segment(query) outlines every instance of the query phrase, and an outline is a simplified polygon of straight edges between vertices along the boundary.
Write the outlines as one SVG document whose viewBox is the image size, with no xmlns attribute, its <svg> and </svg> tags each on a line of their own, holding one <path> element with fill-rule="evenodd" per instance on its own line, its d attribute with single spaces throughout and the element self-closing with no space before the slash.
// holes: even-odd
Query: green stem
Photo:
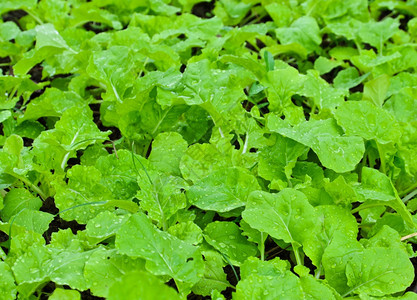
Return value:
<svg viewBox="0 0 417 300">
<path fill-rule="evenodd" d="M 415 189 L 417 189 L 417 183 L 413 185 L 405 190 L 401 192 L 400 197 L 404 197 L 409 193 Z"/>
<path fill-rule="evenodd" d="M 369 208 L 381 206 L 385 206 L 382 204 L 368 204 L 370 205 L 366 205 L 360 206 L 356 208 L 351 210 L 351 214 L 354 214 L 362 210 Z"/>
<path fill-rule="evenodd" d="M 380 169 L 385 175 L 386 173 L 386 169 L 385 167 L 386 163 L 384 154 L 378 142 L 376 142 L 377 148 L 380 158 Z"/>
<path fill-rule="evenodd" d="M 402 198 L 403 203 L 405 203 L 412 199 L 413 197 L 417 195 L 417 189 L 414 189 L 411 193 L 407 194 L 404 198 Z"/>
<path fill-rule="evenodd" d="M 265 246 L 263 234 L 265 233 L 261 232 L 261 242 L 259 246 L 260 246 L 261 257 L 261 261 L 264 261 L 265 257 Z"/>
<path fill-rule="evenodd" d="M 292 246 L 296 260 L 297 264 L 298 265 L 302 266 L 303 264 L 301 260 L 300 253 L 299 255 L 298 247 L 294 247 L 296 246 L 292 243 L 291 242 Z"/>
<path fill-rule="evenodd" d="M 32 11 L 28 9 L 26 9 L 26 11 L 37 23 L 41 25 L 44 24 L 42 20 Z"/>
<path fill-rule="evenodd" d="M 39 187 L 35 185 L 26 178 L 22 176 L 18 175 L 14 173 L 13 174 L 9 174 L 21 181 L 28 186 L 34 191 L 44 200 L 48 197 L 47 196 Z"/>
</svg>

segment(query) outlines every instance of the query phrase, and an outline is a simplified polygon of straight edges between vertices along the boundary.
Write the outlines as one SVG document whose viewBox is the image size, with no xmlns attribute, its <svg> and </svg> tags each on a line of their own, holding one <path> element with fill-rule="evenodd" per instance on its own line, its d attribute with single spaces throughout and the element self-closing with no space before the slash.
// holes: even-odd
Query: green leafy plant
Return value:
<svg viewBox="0 0 417 300">
<path fill-rule="evenodd" d="M 110 0 L 26 0 L 0 2 L 0 247 L 0 299 L 280 299 L 417 299 L 415 278 L 417 233 L 417 46 L 417 1 L 313 0 L 302 1 L 236 0 L 201 1 L 197 0 L 132 1 Z"/>
</svg>

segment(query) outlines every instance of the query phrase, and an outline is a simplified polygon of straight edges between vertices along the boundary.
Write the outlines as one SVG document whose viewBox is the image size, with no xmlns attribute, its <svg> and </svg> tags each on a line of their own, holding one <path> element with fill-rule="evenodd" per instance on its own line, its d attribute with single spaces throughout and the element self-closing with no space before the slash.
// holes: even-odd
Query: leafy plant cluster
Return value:
<svg viewBox="0 0 417 300">
<path fill-rule="evenodd" d="M 417 191 L 417 1 L 267 0 L 148 0 L 134 1 L 112 0 L 4 0 L 0 2 L 0 116 L 1 128 L 0 145 L 0 299 L 187 299 L 361 299 L 416 299 L 414 278 L 415 266 Z"/>
</svg>

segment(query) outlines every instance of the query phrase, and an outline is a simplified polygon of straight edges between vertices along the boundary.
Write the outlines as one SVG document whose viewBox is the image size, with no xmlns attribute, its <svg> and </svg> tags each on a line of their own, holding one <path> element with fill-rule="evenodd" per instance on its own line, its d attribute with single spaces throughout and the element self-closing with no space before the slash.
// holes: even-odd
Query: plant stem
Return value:
<svg viewBox="0 0 417 300">
<path fill-rule="evenodd" d="M 263 234 L 265 233 L 261 232 L 261 240 L 260 247 L 261 257 L 261 261 L 264 261 L 265 257 L 265 247 Z"/>
<path fill-rule="evenodd" d="M 413 197 L 417 195 L 417 189 L 414 189 L 411 193 L 407 194 L 404 198 L 402 198 L 403 203 L 405 203 L 412 199 Z"/>
<path fill-rule="evenodd" d="M 366 205 L 360 206 L 356 208 L 351 210 L 351 214 L 354 214 L 362 210 L 369 208 L 381 206 L 385 206 L 382 204 L 369 204 L 371 205 Z"/>
<path fill-rule="evenodd" d="M 386 174 L 386 170 L 385 165 L 386 163 L 384 154 L 378 142 L 376 142 L 377 147 L 380 158 L 380 170 L 385 174 Z"/>
<path fill-rule="evenodd" d="M 26 178 L 22 176 L 18 175 L 14 173 L 13 174 L 9 174 L 21 181 L 28 186 L 39 195 L 42 199 L 43 200 L 45 200 L 47 197 L 43 191 L 37 186 L 35 185 Z"/>
<path fill-rule="evenodd" d="M 292 246 L 296 260 L 297 264 L 298 265 L 302 266 L 303 264 L 300 257 L 298 249 L 298 247 L 294 247 L 296 246 L 292 243 Z"/>
</svg>

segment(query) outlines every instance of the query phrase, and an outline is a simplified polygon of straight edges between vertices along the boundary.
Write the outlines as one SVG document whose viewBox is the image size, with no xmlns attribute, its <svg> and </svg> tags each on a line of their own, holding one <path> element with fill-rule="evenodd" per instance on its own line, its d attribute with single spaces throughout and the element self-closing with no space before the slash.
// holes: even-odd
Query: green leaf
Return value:
<svg viewBox="0 0 417 300">
<path fill-rule="evenodd" d="M 55 300 L 79 300 L 81 299 L 81 295 L 78 291 L 74 290 L 68 290 L 60 288 L 58 288 L 54 290 L 54 291 L 48 299 Z"/>
<path fill-rule="evenodd" d="M 73 92 L 65 92 L 55 88 L 47 88 L 41 96 L 36 98 L 30 102 L 26 108 L 25 113 L 22 117 L 18 119 L 19 124 L 25 120 L 36 120 L 42 117 L 60 117 L 64 111 L 74 106 L 82 106 L 85 102 L 79 95 Z"/>
<path fill-rule="evenodd" d="M 162 133 L 157 136 L 152 143 L 152 149 L 151 153 L 149 157 L 149 161 L 152 162 L 156 169 L 162 172 L 173 175 L 178 176 L 180 175 L 179 163 L 188 146 L 187 142 L 184 140 L 180 134 L 172 132 L 165 132 L 167 133 Z"/>
<path fill-rule="evenodd" d="M 297 243 L 301 245 L 317 228 L 318 219 L 314 209 L 309 203 L 305 195 L 298 191 L 291 189 L 285 189 L 276 194 L 273 194 L 261 191 L 252 192 L 249 197 L 246 207 L 242 214 L 243 219 L 253 228 L 257 229 L 262 232 L 264 232 L 277 239 L 281 239 L 288 243 Z"/>
<path fill-rule="evenodd" d="M 400 250 L 375 247 L 366 249 L 361 253 L 352 257 L 346 265 L 346 276 L 348 280 L 348 285 L 350 289 L 345 293 L 347 295 L 352 293 L 356 294 L 363 293 L 373 296 L 383 296 L 405 290 L 412 282 L 414 277 L 414 272 L 413 267 L 406 253 Z"/>
<path fill-rule="evenodd" d="M 102 176 L 100 183 L 108 189 L 112 194 L 114 199 L 125 200 L 129 200 L 134 197 L 139 189 L 136 177 L 137 175 L 135 168 L 134 157 L 131 152 L 123 149 L 112 155 L 100 156 L 97 160 L 95 166 L 100 172 Z"/>
<path fill-rule="evenodd" d="M 231 286 L 227 280 L 226 275 L 223 269 L 224 263 L 222 255 L 215 251 L 208 250 L 203 252 L 204 258 L 204 263 L 205 271 L 203 277 L 193 286 L 192 291 L 196 294 L 204 296 L 208 296 L 214 291 L 218 291 L 220 292 Z"/>
<path fill-rule="evenodd" d="M 197 248 L 165 232 L 158 230 L 142 212 L 131 216 L 127 222 L 120 228 L 116 235 L 116 248 L 120 253 L 125 254 L 131 257 L 140 257 L 146 259 L 146 269 L 156 275 L 168 275 L 174 279 L 180 291 L 186 293 L 201 278 L 203 270 L 203 264 L 200 252 Z"/>
<path fill-rule="evenodd" d="M 107 211 L 105 211 L 100 213 L 94 218 L 88 221 L 86 225 L 86 233 L 88 236 L 100 239 L 105 239 L 111 236 L 116 234 L 120 227 L 127 221 L 128 217 L 127 215 L 117 215 L 114 213 Z"/>
<path fill-rule="evenodd" d="M 178 223 L 170 227 L 169 227 L 167 232 L 176 237 L 190 244 L 196 245 L 201 243 L 203 241 L 203 237 L 201 228 L 191 221 L 187 221 L 187 222 Z"/>
<path fill-rule="evenodd" d="M 189 186 L 181 177 L 166 175 L 152 171 L 148 172 L 149 177 L 142 171 L 138 180 L 140 188 L 136 196 L 140 201 L 140 207 L 147 212 L 150 218 L 157 221 L 159 226 L 166 230 L 170 224 L 168 222 L 169 218 L 175 214 L 179 210 L 186 207 L 186 198 L 183 190 Z"/>
<path fill-rule="evenodd" d="M 173 288 L 167 286 L 157 277 L 147 272 L 137 270 L 124 274 L 119 280 L 115 281 L 109 290 L 109 300 L 137 299 L 150 300 L 159 298 L 176 300 L 181 299 Z"/>
<path fill-rule="evenodd" d="M 244 262 L 248 257 L 255 256 L 258 252 L 256 246 L 248 241 L 242 234 L 241 230 L 235 223 L 231 222 L 218 222 L 213 222 L 207 225 L 204 231 L 205 240 L 212 246 L 222 254 L 227 256 L 233 264 L 238 266 Z"/>
<path fill-rule="evenodd" d="M 2 261 L 0 261 L 0 273 L 2 280 L 1 278 L 0 285 L 0 293 L 1 299 L 7 300 L 11 300 L 16 299 L 16 289 L 15 280 L 12 273 L 10 268 L 9 265 Z"/>
<path fill-rule="evenodd" d="M 407 209 L 403 202 L 399 197 L 390 179 L 384 174 L 372 168 L 364 167 L 362 170 L 362 180 L 361 185 L 356 187 L 356 192 L 367 200 L 372 200 L 371 203 L 379 205 L 384 205 L 389 206 L 396 210 L 400 214 L 403 219 L 411 228 L 415 228 L 415 224 L 410 213 Z M 368 202 L 363 205 L 369 204 Z"/>
<path fill-rule="evenodd" d="M 244 206 L 250 193 L 260 188 L 255 177 L 243 168 L 232 167 L 234 168 L 221 169 L 212 173 L 198 181 L 188 189 L 187 196 L 190 203 L 204 210 L 212 210 L 220 212 L 225 212 Z"/>
<path fill-rule="evenodd" d="M 278 69 L 268 72 L 266 78 L 260 82 L 261 84 L 268 88 L 267 92 L 269 104 L 269 109 L 272 111 L 279 111 L 286 107 L 290 105 L 290 100 L 293 95 L 300 91 L 303 85 L 304 79 L 298 72 L 295 68 L 287 67 L 288 68 Z"/>
<path fill-rule="evenodd" d="M 106 187 L 101 184 L 102 175 L 94 166 L 85 166 L 75 165 L 67 172 L 68 184 L 58 181 L 53 181 L 53 186 L 56 191 L 55 200 L 55 204 L 61 212 L 60 217 L 66 220 L 76 220 L 81 223 L 86 223 L 100 212 L 106 209 L 102 206 L 107 200 L 111 199 L 111 193 Z M 88 205 L 88 209 L 85 209 L 84 205 Z"/>
<path fill-rule="evenodd" d="M 358 234 L 358 226 L 355 217 L 351 214 L 349 210 L 333 205 L 320 205 L 315 208 L 316 215 L 318 216 L 318 221 L 319 230 L 307 237 L 304 247 L 304 250 L 306 254 L 312 261 L 314 265 L 318 267 L 319 273 L 321 270 L 322 257 L 328 246 L 336 235 L 344 236 L 348 240 L 356 238 Z"/>
<path fill-rule="evenodd" d="M 349 238 L 342 232 L 335 232 L 333 238 L 330 243 L 326 248 L 323 255 L 322 262 L 326 279 L 330 286 L 332 286 L 335 290 L 341 294 L 343 294 L 350 290 L 347 284 L 348 279 L 345 272 L 348 261 L 358 255 L 363 251 L 363 246 L 354 238 Z"/>
<path fill-rule="evenodd" d="M 110 290 L 114 284 L 116 282 L 126 274 L 130 272 L 144 270 L 144 260 L 137 258 L 131 258 L 124 255 L 118 254 L 116 249 L 107 250 L 103 248 L 98 248 L 88 259 L 85 264 L 84 275 L 90 287 L 92 294 L 99 297 L 111 297 Z"/>
<path fill-rule="evenodd" d="M 67 164 L 68 159 L 74 157 L 77 150 L 84 149 L 88 146 L 107 139 L 111 131 L 102 132 L 98 129 L 96 124 L 92 121 L 92 111 L 86 107 L 79 107 L 75 106 L 63 112 L 61 119 L 55 124 L 55 128 L 41 133 L 33 143 L 33 150 L 34 154 L 37 158 L 37 162 L 44 168 L 53 169 L 58 172 L 64 171 Z"/>
<path fill-rule="evenodd" d="M 358 85 L 364 81 L 370 74 L 371 73 L 367 73 L 359 77 L 359 73 L 357 69 L 353 67 L 349 67 L 339 72 L 333 81 L 334 85 L 334 87 L 341 89 L 349 89 L 354 87 Z"/>
<path fill-rule="evenodd" d="M 135 77 L 133 70 L 135 66 L 131 52 L 129 48 L 125 46 L 111 46 L 108 50 L 102 51 L 97 51 L 91 56 L 86 70 L 88 75 L 106 85 L 106 100 L 122 102 L 123 95 L 128 87 L 132 85 Z"/>
<path fill-rule="evenodd" d="M 51 56 L 61 53 L 65 51 L 66 55 L 72 56 L 78 53 L 70 47 L 59 33 L 52 24 L 42 24 L 35 27 L 36 37 L 36 44 L 35 49 L 25 54 L 24 58 L 20 60 L 15 64 L 14 68 L 14 72 L 19 75 L 23 75 L 27 73 L 31 68 L 45 59 Z"/>
<path fill-rule="evenodd" d="M 333 110 L 343 102 L 346 94 L 343 90 L 332 88 L 325 80 L 320 77 L 318 72 L 311 70 L 309 70 L 307 74 L 301 94 L 305 96 L 313 99 L 315 105 L 320 109 L 326 109 Z"/>
<path fill-rule="evenodd" d="M 233 299 L 277 299 L 290 295 L 299 299 L 303 298 L 302 293 L 297 276 L 287 270 L 288 266 L 285 261 L 282 261 L 278 258 L 268 261 L 261 261 L 255 258 L 249 258 L 241 267 L 241 275 L 242 279 L 238 282 L 236 289 L 236 293 L 233 294 Z"/>
<path fill-rule="evenodd" d="M 333 119 L 319 120 L 312 120 L 301 123 L 293 127 L 288 126 L 286 123 L 275 116 L 269 116 L 267 125 L 270 130 L 279 133 L 311 148 L 317 155 L 324 166 L 333 170 L 341 173 L 353 170 L 358 162 L 361 160 L 365 150 L 363 141 L 360 137 L 343 136 L 341 131 Z"/>
<path fill-rule="evenodd" d="M 385 74 L 382 75 L 374 79 L 369 81 L 364 85 L 363 100 L 371 101 L 374 105 L 378 107 L 382 107 L 383 104 L 387 94 L 389 87 L 389 77 Z"/>
<path fill-rule="evenodd" d="M 341 62 L 334 60 L 332 60 L 322 56 L 320 56 L 315 60 L 314 65 L 314 69 L 316 69 L 319 73 L 321 75 L 325 74 L 329 72 L 335 68 L 341 65 Z"/>
<path fill-rule="evenodd" d="M 383 48 L 385 42 L 395 34 L 399 30 L 398 28 L 400 24 L 398 19 L 389 18 L 385 18 L 381 21 L 377 22 L 371 21 L 362 25 L 358 33 L 363 42 L 367 43 L 374 47 L 378 49 L 378 52 L 381 52 Z"/>
<path fill-rule="evenodd" d="M 206 144 L 196 144 L 189 146 L 185 153 L 181 159 L 180 163 L 180 167 L 181 173 L 184 179 L 189 180 L 195 183 L 200 179 L 207 176 L 214 171 L 224 168 L 229 166 L 230 162 L 214 145 L 205 143 Z"/>
<path fill-rule="evenodd" d="M 276 135 L 275 144 L 269 146 L 265 146 L 260 149 L 259 153 L 258 174 L 266 180 L 275 181 L 279 180 L 286 183 L 291 177 L 292 171 L 299 157 L 303 155 L 307 150 L 305 146 L 293 140 L 284 137 L 280 135 Z"/>
<path fill-rule="evenodd" d="M 307 16 L 302 16 L 292 23 L 290 27 L 284 28 L 279 28 L 275 30 L 276 35 L 282 44 L 287 45 L 293 43 L 298 43 L 304 47 L 307 51 L 309 53 L 313 52 L 318 50 L 321 43 L 320 29 L 315 19 L 311 17 Z"/>
<path fill-rule="evenodd" d="M 347 135 L 354 136 L 360 136 L 367 140 L 375 139 L 378 143 L 385 144 L 398 141 L 401 135 L 400 129 L 398 124 L 392 116 L 384 110 L 366 101 L 348 101 L 340 105 L 335 114 L 338 123 L 345 131 Z"/>
<path fill-rule="evenodd" d="M 13 224 L 19 225 L 23 227 L 27 230 L 33 231 L 37 233 L 43 234 L 49 227 L 50 222 L 54 219 L 54 215 L 40 211 L 29 209 L 24 209 L 15 215 Z"/>
<path fill-rule="evenodd" d="M 4 208 L 0 212 L 1 217 L 3 221 L 9 221 L 13 216 L 17 214 L 24 209 L 37 211 L 42 205 L 42 201 L 38 197 L 34 197 L 27 189 L 16 188 L 9 191 L 4 198 Z"/>
</svg>

